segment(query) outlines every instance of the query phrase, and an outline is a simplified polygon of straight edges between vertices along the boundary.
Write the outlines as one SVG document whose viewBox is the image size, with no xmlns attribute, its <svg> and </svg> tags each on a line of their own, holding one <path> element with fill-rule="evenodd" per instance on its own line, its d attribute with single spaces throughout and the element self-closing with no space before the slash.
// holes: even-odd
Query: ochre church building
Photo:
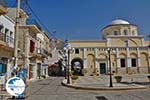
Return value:
<svg viewBox="0 0 150 100">
<path fill-rule="evenodd" d="M 108 25 L 103 28 L 101 32 L 102 32 L 102 40 L 69 40 L 69 43 L 72 49 L 70 53 L 70 59 L 71 69 L 79 74 L 82 74 L 85 69 L 87 71 L 86 75 L 99 74 L 97 75 L 105 74 L 109 74 L 110 72 L 110 66 L 111 68 L 112 73 L 121 74 L 125 74 L 146 73 L 150 73 L 150 41 L 146 41 L 144 40 L 144 36 L 138 34 L 138 29 L 137 25 L 129 23 L 130 22 L 121 19 L 117 19 L 115 20 L 114 20 Z"/>
</svg>

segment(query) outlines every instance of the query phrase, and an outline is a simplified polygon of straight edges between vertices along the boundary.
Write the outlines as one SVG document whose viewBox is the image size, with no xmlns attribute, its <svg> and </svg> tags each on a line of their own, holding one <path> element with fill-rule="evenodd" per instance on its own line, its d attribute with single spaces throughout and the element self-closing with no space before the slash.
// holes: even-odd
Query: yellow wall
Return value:
<svg viewBox="0 0 150 100">
<path fill-rule="evenodd" d="M 129 47 L 142 46 L 142 39 L 140 38 L 126 38 L 120 37 L 122 38 L 117 37 L 113 37 L 111 38 L 110 39 L 110 43 L 111 47 L 125 47 L 126 45 L 125 44 L 125 40 L 129 39 L 128 40 L 128 45 Z"/>
<path fill-rule="evenodd" d="M 81 58 L 83 61 L 83 63 L 87 61 L 86 66 L 83 66 L 87 68 L 90 73 L 95 70 L 92 68 L 98 68 L 99 70 L 99 64 L 97 63 L 105 63 L 106 65 L 107 73 L 109 69 L 108 62 L 108 55 L 106 52 L 109 46 L 110 47 L 115 47 L 111 49 L 111 57 L 110 55 L 112 69 L 113 71 L 121 73 L 126 73 L 134 70 L 134 72 L 138 72 L 138 66 L 141 73 L 142 72 L 147 72 L 148 61 L 147 56 L 148 58 L 148 49 L 147 47 L 150 43 L 150 41 L 144 41 L 143 42 L 144 38 L 143 36 L 138 36 L 137 26 L 130 24 L 128 25 L 112 25 L 105 27 L 102 31 L 103 40 L 91 41 L 75 40 L 69 41 L 70 44 L 72 48 L 77 48 L 80 50 L 79 54 L 76 54 L 72 53 L 71 55 L 71 59 L 77 58 Z M 137 62 L 136 67 L 131 67 L 132 66 L 132 62 L 129 62 L 130 58 L 128 61 L 127 54 L 131 59 L 133 58 L 137 58 L 136 60 Z M 121 68 L 120 63 L 120 59 L 119 62 L 116 60 L 121 58 L 126 58 L 125 63 L 126 67 Z M 118 54 L 112 53 L 112 49 L 116 50 L 114 49 L 118 48 Z M 128 54 L 127 52 L 127 48 L 125 42 L 127 39 L 128 41 Z M 124 34 L 124 30 L 127 30 L 127 35 Z M 114 31 L 117 31 L 118 35 L 114 34 Z M 131 68 L 131 70 L 128 70 L 127 66 Z M 84 54 L 84 49 L 86 49 L 86 51 Z M 139 49 L 139 55 L 138 55 L 138 51 Z M 139 60 L 138 56 L 141 58 Z M 96 52 L 97 50 L 97 54 L 96 56 Z M 134 32 L 134 33 L 132 32 L 133 30 Z M 117 54 L 118 56 L 118 58 L 117 58 Z M 85 57 L 86 59 L 83 58 Z M 140 48 L 138 49 L 136 48 Z M 110 34 L 107 34 L 108 33 Z M 85 54 L 87 55 L 84 55 Z M 141 62 L 138 62 L 139 61 Z"/>
<path fill-rule="evenodd" d="M 124 35 L 124 30 L 126 30 L 128 35 L 131 36 L 137 36 L 138 34 L 137 27 L 134 25 L 114 25 L 110 26 L 108 28 L 108 26 L 102 29 L 102 33 L 103 39 L 106 39 L 107 34 L 108 35 L 112 36 L 110 35 L 114 35 L 114 31 L 117 31 L 118 35 Z M 134 35 L 133 33 L 134 30 Z"/>
<path fill-rule="evenodd" d="M 85 47 L 92 47 L 90 48 L 95 47 L 105 47 L 106 45 L 106 41 L 69 41 L 70 44 L 72 48 L 76 48 Z"/>
</svg>

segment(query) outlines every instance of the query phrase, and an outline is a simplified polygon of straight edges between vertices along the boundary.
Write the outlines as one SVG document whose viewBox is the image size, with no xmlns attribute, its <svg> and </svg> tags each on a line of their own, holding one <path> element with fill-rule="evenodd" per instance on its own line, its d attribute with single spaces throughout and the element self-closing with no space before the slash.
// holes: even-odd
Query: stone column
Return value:
<svg viewBox="0 0 150 100">
<path fill-rule="evenodd" d="M 107 68 L 106 73 L 109 74 L 110 70 L 109 70 L 110 68 L 109 63 L 109 59 L 107 55 L 107 63 L 106 64 Z"/>
<path fill-rule="evenodd" d="M 98 57 L 98 52 L 97 54 L 98 50 L 97 48 L 93 49 L 95 50 L 95 67 L 96 71 L 99 70 L 98 65 L 98 59 L 97 61 Z"/>
<path fill-rule="evenodd" d="M 140 52 L 138 47 L 137 49 L 137 72 L 140 73 L 140 69 L 138 68 L 142 65 L 141 64 L 140 61 L 141 63 L 140 58 Z"/>
<path fill-rule="evenodd" d="M 32 66 L 34 68 L 33 71 L 33 79 L 38 79 L 39 78 L 37 74 L 38 73 L 37 70 L 37 66 L 38 68 L 37 63 L 33 64 L 31 64 L 30 68 Z"/>
<path fill-rule="evenodd" d="M 107 47 L 110 47 L 111 43 L 110 45 L 110 38 L 107 38 Z"/>
<path fill-rule="evenodd" d="M 130 72 L 129 71 L 129 67 L 131 67 L 131 60 L 129 52 L 129 48 L 127 46 L 126 50 L 127 52 L 126 65 L 126 73 Z"/>
<path fill-rule="evenodd" d="M 145 46 L 145 42 L 143 37 L 142 40 L 142 46 Z"/>
<path fill-rule="evenodd" d="M 47 65 L 46 72 L 46 76 L 48 77 L 49 76 L 48 73 L 48 67 Z"/>
<path fill-rule="evenodd" d="M 84 68 L 87 68 L 87 56 L 86 51 L 87 53 L 87 48 L 84 48 L 83 51 L 83 58 L 84 62 L 83 60 L 84 64 Z"/>
<path fill-rule="evenodd" d="M 128 27 L 129 31 L 129 34 L 132 35 L 132 32 L 130 26 Z"/>
<path fill-rule="evenodd" d="M 120 67 L 120 63 L 119 52 L 118 48 L 116 48 L 116 59 L 117 57 L 116 61 L 117 59 L 116 68 L 116 75 L 118 72 L 118 68 Z"/>
</svg>

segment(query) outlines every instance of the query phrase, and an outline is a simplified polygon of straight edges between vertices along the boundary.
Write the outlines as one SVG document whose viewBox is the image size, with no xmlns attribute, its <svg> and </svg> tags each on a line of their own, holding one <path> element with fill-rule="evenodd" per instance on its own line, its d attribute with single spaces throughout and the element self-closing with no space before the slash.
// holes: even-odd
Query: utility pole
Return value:
<svg viewBox="0 0 150 100">
<path fill-rule="evenodd" d="M 15 28 L 15 32 L 14 45 L 14 59 L 15 57 L 14 62 L 14 67 L 17 67 L 18 66 L 17 62 L 18 64 L 18 42 L 19 28 L 19 19 L 20 15 L 19 17 L 20 7 L 20 0 L 16 0 L 17 4 L 16 13 L 16 17 Z"/>
<path fill-rule="evenodd" d="M 17 7 L 16 8 L 16 15 L 15 28 L 15 32 L 14 45 L 14 59 L 15 57 L 14 62 L 14 67 L 17 68 L 18 66 L 18 46 L 19 32 L 19 25 L 20 11 L 20 4 L 21 0 L 16 0 Z M 26 91 L 26 89 L 23 93 L 24 97 L 23 95 L 21 98 L 25 98 Z M 14 97 L 13 95 L 12 99 L 16 99 L 15 95 Z M 27 0 L 25 0 L 25 1 L 26 1 Z M 25 59 L 24 58 L 24 60 L 25 60 Z M 25 81 L 26 81 L 26 80 L 25 79 Z M 19 98 L 20 98 L 20 97 L 19 96 Z"/>
</svg>

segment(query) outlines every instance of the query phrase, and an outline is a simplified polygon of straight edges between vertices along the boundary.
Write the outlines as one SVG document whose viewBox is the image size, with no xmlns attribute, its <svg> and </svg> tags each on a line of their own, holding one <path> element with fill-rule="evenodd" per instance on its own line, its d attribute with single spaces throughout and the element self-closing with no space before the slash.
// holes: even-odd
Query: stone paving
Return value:
<svg viewBox="0 0 150 100">
<path fill-rule="evenodd" d="M 99 90 L 103 89 L 104 91 L 104 89 L 108 90 L 112 89 L 110 90 L 124 89 L 122 90 L 127 89 L 139 89 L 150 88 L 150 83 L 148 79 L 146 74 L 135 74 L 131 75 L 122 75 L 122 79 L 121 83 L 117 83 L 114 77 L 115 76 L 112 76 L 113 86 L 113 88 L 111 88 L 109 87 L 110 81 L 109 82 L 110 78 L 110 76 L 109 75 L 93 76 L 80 76 L 78 80 L 76 80 L 74 84 L 64 84 L 66 85 L 64 86 L 69 86 L 74 88 L 83 89 L 92 89 Z M 65 83 L 65 81 L 63 82 Z"/>
<path fill-rule="evenodd" d="M 100 98 L 107 98 L 102 100 L 149 100 L 150 96 L 150 89 L 131 90 L 127 90 L 109 91 L 103 91 L 83 90 L 70 88 L 62 86 L 61 83 L 63 81 L 64 77 L 49 77 L 49 78 L 42 80 L 31 81 L 27 89 L 27 93 L 28 97 L 24 100 L 101 100 Z M 103 76 L 96 77 L 98 76 L 90 77 L 81 77 L 76 81 L 76 85 L 78 82 L 78 85 L 81 81 L 80 79 L 82 79 L 82 83 L 83 85 L 87 81 L 89 85 L 92 80 L 92 82 L 95 86 L 97 84 L 98 87 L 103 86 L 103 84 L 98 85 L 99 83 L 100 82 L 104 82 L 105 85 L 105 82 L 109 82 L 109 76 L 105 75 Z M 132 84 L 135 82 L 139 82 L 138 84 L 143 84 L 144 82 L 144 86 L 149 86 L 150 86 L 149 81 L 145 77 L 144 75 L 140 76 L 137 75 L 133 76 L 128 76 L 124 77 L 124 83 L 121 84 Z M 117 86 L 114 79 L 113 80 L 113 85 L 119 88 L 119 86 Z M 6 91 L 1 91 L 0 91 L 0 95 L 3 92 L 5 95 Z M 5 99 L 1 99 L 0 97 L 0 100 L 12 100 L 10 99 L 6 99 L 7 97 Z M 81 78 L 86 78 L 87 80 L 85 81 Z M 109 88 L 109 86 L 107 86 L 103 89 Z M 136 79 L 131 79 L 133 77 Z M 142 78 L 137 78 L 137 77 L 141 77 Z M 126 82 L 125 81 L 126 78 Z M 127 81 L 128 79 L 128 83 Z M 131 81 L 135 81 L 133 82 Z M 119 83 L 118 85 L 120 85 Z M 92 84 L 91 86 L 93 86 Z M 103 81 L 102 80 L 103 78 Z M 146 85 L 145 84 L 146 82 Z"/>
</svg>

